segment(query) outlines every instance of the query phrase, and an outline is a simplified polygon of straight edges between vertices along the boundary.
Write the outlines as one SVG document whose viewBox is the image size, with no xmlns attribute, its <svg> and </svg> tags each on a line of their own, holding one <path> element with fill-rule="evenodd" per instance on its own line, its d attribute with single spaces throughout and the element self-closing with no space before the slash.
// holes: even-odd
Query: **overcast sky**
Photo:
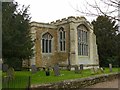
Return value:
<svg viewBox="0 0 120 90">
<path fill-rule="evenodd" d="M 83 16 L 83 15 L 73 9 L 73 8 L 80 9 L 84 10 L 85 7 L 83 6 L 87 6 L 85 2 L 85 0 L 14 0 L 18 2 L 18 4 L 27 6 L 30 5 L 29 13 L 30 13 L 32 18 L 31 21 L 42 22 L 48 23 L 49 22 L 56 21 L 54 20 L 65 18 L 71 16 Z M 89 17 L 87 16 L 85 17 L 89 20 L 87 21 L 91 21 L 97 17 Z M 93 0 L 87 0 L 90 1 L 91 4 L 95 1 Z M 96 1 L 99 3 L 99 0 Z"/>
</svg>

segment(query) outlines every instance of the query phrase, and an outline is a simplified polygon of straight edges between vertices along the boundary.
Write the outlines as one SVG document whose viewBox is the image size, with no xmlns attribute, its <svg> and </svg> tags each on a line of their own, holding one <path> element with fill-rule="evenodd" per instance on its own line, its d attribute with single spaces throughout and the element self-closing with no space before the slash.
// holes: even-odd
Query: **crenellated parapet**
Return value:
<svg viewBox="0 0 120 90">
<path fill-rule="evenodd" d="M 70 17 L 57 20 L 54 22 L 54 21 L 49 24 L 51 24 L 56 25 L 68 23 L 72 22 L 76 22 L 87 21 L 85 17 L 81 16 L 82 17 L 78 17 L 70 16 Z"/>
<path fill-rule="evenodd" d="M 80 16 L 74 17 L 75 16 L 70 16 L 70 17 L 59 19 L 55 21 L 48 23 L 41 23 L 35 22 L 31 22 L 30 24 L 33 28 L 34 26 L 37 27 L 45 27 L 52 28 L 56 28 L 56 25 L 60 25 L 69 23 L 73 22 L 74 23 L 81 23 L 81 22 L 85 23 L 89 26 L 91 27 L 89 28 L 93 28 L 92 24 L 89 23 L 89 21 L 86 21 L 88 20 L 84 17 L 82 16 L 78 17 Z"/>
<path fill-rule="evenodd" d="M 74 16 L 70 16 L 70 17 L 59 19 L 55 21 L 48 23 L 44 23 L 32 22 L 30 23 L 31 27 L 36 27 L 49 28 L 57 28 L 57 26 L 67 24 L 72 22 L 73 23 L 77 23 L 84 24 L 90 28 L 92 31 L 93 29 L 93 25 L 88 21 L 87 20 L 84 16 L 80 16 L 79 18 L 79 16 L 75 17 Z"/>
<path fill-rule="evenodd" d="M 71 16 L 66 18 L 60 19 L 59 19 L 48 24 L 55 25 L 55 26 L 58 25 L 56 26 L 67 24 L 72 22 L 73 23 L 85 24 L 93 33 L 93 25 L 88 21 L 87 20 L 84 16 L 80 16 L 79 18 L 79 16 L 75 17 L 73 16 Z"/>
</svg>

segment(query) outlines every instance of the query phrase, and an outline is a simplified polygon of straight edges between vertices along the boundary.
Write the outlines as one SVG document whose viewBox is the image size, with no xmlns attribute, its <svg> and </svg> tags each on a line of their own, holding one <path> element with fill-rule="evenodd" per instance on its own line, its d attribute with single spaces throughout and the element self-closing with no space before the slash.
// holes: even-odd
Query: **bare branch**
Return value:
<svg viewBox="0 0 120 90">
<path fill-rule="evenodd" d="M 103 9 L 103 7 L 100 7 L 100 6 L 96 0 L 94 0 L 94 4 L 91 4 L 85 0 L 85 1 L 88 6 L 86 6 L 84 5 L 85 10 L 80 9 L 82 10 L 77 9 L 79 8 L 75 9 L 74 7 L 74 10 L 83 14 L 87 16 L 89 15 L 90 16 L 96 16 L 103 15 L 115 20 L 119 20 L 118 21 L 120 20 L 118 18 L 120 17 L 114 16 L 118 14 L 116 14 L 118 11 L 118 7 L 120 7 L 118 2 L 120 1 L 118 0 L 100 0 L 105 8 L 106 7 L 108 8 Z M 93 11 L 94 10 L 97 12 L 93 12 Z M 90 8 L 94 9 L 92 10 Z"/>
<path fill-rule="evenodd" d="M 115 2 L 111 0 L 107 0 L 109 1 L 107 2 L 103 0 L 100 1 L 107 5 L 113 7 L 117 8 L 118 6 L 118 2 Z"/>
</svg>

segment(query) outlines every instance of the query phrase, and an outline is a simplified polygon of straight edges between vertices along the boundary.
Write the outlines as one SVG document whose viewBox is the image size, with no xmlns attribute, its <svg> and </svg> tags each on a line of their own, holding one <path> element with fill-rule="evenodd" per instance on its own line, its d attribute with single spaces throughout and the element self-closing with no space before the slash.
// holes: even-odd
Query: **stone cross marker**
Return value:
<svg viewBox="0 0 120 90">
<path fill-rule="evenodd" d="M 32 65 L 31 68 L 33 74 L 37 72 L 37 69 L 35 65 Z"/>
<path fill-rule="evenodd" d="M 112 64 L 109 64 L 109 67 L 111 73 L 112 71 Z"/>
<path fill-rule="evenodd" d="M 60 65 L 56 64 L 53 69 L 54 69 L 54 72 L 55 76 L 59 76 L 60 74 L 59 66 Z"/>
</svg>

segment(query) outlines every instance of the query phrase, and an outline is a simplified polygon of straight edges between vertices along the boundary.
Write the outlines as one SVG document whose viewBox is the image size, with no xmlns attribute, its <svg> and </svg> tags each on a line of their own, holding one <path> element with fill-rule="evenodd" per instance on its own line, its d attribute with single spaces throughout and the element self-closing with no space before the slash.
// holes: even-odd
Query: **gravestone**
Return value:
<svg viewBox="0 0 120 90">
<path fill-rule="evenodd" d="M 8 68 L 8 65 L 6 64 L 2 64 L 2 68 L 3 72 L 7 72 Z"/>
<path fill-rule="evenodd" d="M 14 79 L 15 72 L 13 68 L 11 66 L 7 71 L 7 76 L 9 79 L 10 80 Z"/>
<path fill-rule="evenodd" d="M 76 64 L 74 67 L 75 69 L 75 73 L 79 73 L 79 68 Z"/>
<path fill-rule="evenodd" d="M 83 70 L 83 64 L 80 64 L 80 70 Z"/>
<path fill-rule="evenodd" d="M 99 72 L 104 73 L 104 69 L 102 67 L 98 69 L 101 71 Z"/>
<path fill-rule="evenodd" d="M 37 69 L 35 65 L 32 65 L 31 68 L 32 74 L 36 73 L 37 71 Z"/>
<path fill-rule="evenodd" d="M 60 74 L 59 65 L 57 64 L 55 64 L 53 69 L 54 71 L 55 76 L 59 76 Z"/>
<path fill-rule="evenodd" d="M 50 76 L 50 72 L 49 68 L 45 71 L 46 75 L 46 76 Z"/>
<path fill-rule="evenodd" d="M 72 70 L 71 69 L 71 65 L 68 65 L 67 68 L 68 71 Z"/>
<path fill-rule="evenodd" d="M 83 64 L 80 64 L 80 73 L 82 73 L 83 69 Z"/>
<path fill-rule="evenodd" d="M 111 73 L 112 71 L 112 64 L 109 64 L 109 67 Z"/>
</svg>

